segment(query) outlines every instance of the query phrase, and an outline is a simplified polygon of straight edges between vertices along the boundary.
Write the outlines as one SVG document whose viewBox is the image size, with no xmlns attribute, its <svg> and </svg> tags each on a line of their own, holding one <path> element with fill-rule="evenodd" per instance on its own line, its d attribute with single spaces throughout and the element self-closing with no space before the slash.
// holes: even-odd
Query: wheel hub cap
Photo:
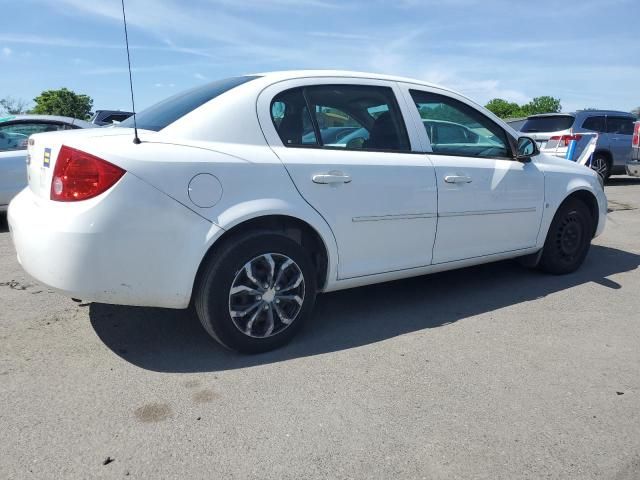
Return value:
<svg viewBox="0 0 640 480">
<path fill-rule="evenodd" d="M 271 303 L 274 299 L 276 294 L 275 293 L 275 289 L 273 288 L 269 288 L 262 296 L 262 300 L 266 302 Z"/>
<path fill-rule="evenodd" d="M 583 231 L 582 224 L 574 216 L 570 216 L 565 219 L 559 235 L 559 245 L 561 254 L 567 259 L 573 258 L 579 251 L 582 244 L 583 236 Z"/>
<path fill-rule="evenodd" d="M 304 301 L 305 289 L 304 277 L 300 268 L 293 260 L 285 255 L 277 253 L 267 253 L 254 258 L 245 264 L 236 274 L 229 293 L 229 312 L 235 326 L 245 335 L 256 338 L 265 338 L 278 334 L 292 324 L 300 312 Z"/>
</svg>

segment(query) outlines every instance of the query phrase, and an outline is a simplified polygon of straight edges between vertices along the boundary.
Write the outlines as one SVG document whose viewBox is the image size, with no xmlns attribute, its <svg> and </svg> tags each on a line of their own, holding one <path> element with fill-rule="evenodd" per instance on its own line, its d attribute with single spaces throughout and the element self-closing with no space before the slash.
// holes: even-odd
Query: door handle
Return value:
<svg viewBox="0 0 640 480">
<path fill-rule="evenodd" d="M 314 183 L 323 184 L 351 183 L 351 177 L 340 172 L 329 172 L 329 173 L 313 175 L 312 180 Z"/>
<path fill-rule="evenodd" d="M 456 175 L 449 175 L 444 177 L 444 181 L 447 183 L 457 184 L 464 183 L 470 183 L 472 182 L 472 178 L 468 176 Z"/>
</svg>

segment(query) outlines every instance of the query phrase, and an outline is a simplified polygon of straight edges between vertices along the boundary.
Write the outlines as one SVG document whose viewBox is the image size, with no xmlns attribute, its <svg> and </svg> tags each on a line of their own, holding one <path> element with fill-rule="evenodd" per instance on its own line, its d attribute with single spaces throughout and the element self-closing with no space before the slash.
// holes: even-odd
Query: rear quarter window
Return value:
<svg viewBox="0 0 640 480">
<path fill-rule="evenodd" d="M 186 91 L 171 97 L 156 104 L 135 115 L 138 128 L 147 130 L 158 131 L 164 128 L 199 107 L 216 97 L 238 86 L 257 78 L 256 76 L 245 76 L 241 77 L 233 77 L 209 83 Z M 134 126 L 133 115 L 118 125 L 121 127 L 127 127 L 131 128 Z"/>
<path fill-rule="evenodd" d="M 625 135 L 633 135 L 634 127 L 634 123 L 632 119 L 624 117 L 607 117 L 607 132 L 610 133 Z"/>
</svg>

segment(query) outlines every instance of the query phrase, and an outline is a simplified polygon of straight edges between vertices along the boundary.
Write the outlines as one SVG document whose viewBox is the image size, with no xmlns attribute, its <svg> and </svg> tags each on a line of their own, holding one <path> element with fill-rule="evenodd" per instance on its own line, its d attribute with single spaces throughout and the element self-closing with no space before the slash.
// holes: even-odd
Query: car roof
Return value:
<svg viewBox="0 0 640 480">
<path fill-rule="evenodd" d="M 635 117 L 629 112 L 614 110 L 579 110 L 575 111 L 576 115 L 580 114 L 581 115 L 588 115 L 595 114 L 602 115 L 602 114 L 609 115 L 624 116 L 631 117 Z"/>
<path fill-rule="evenodd" d="M 559 113 L 552 113 L 536 114 L 526 117 L 526 119 L 539 118 L 549 117 L 562 116 L 568 116 L 575 117 L 577 113 L 573 112 L 563 112 Z"/>
<path fill-rule="evenodd" d="M 327 77 L 332 77 L 355 78 L 380 80 L 409 83 L 435 88 L 462 95 L 460 93 L 445 87 L 413 78 L 383 74 L 367 72 L 340 70 L 328 70 L 290 70 L 265 72 L 253 74 L 252 76 L 262 77 L 275 82 L 278 81 L 302 78 Z"/>
<path fill-rule="evenodd" d="M 624 116 L 632 118 L 635 117 L 631 113 L 622 111 L 612 110 L 597 110 L 578 110 L 574 112 L 549 113 L 541 114 L 537 114 L 528 116 L 527 119 L 557 116 L 570 116 L 575 117 L 579 115 L 581 116 L 598 115 L 609 115 Z"/>
<path fill-rule="evenodd" d="M 110 114 L 116 114 L 120 113 L 127 114 L 133 114 L 133 112 L 129 111 L 117 110 L 97 109 L 99 110 L 95 110 L 94 114 L 105 114 L 103 113 Z"/>
<path fill-rule="evenodd" d="M 85 121 L 73 117 L 49 115 L 29 114 L 20 114 L 18 115 L 11 115 L 0 118 L 0 123 L 23 121 L 33 121 L 56 122 L 79 126 L 83 128 L 93 128 L 95 125 Z"/>
</svg>

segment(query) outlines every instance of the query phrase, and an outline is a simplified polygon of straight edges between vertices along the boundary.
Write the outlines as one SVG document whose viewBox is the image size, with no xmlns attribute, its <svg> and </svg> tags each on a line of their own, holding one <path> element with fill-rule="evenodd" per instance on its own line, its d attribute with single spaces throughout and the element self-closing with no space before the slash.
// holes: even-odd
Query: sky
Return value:
<svg viewBox="0 0 640 480">
<path fill-rule="evenodd" d="M 228 76 L 286 69 L 344 69 L 407 76 L 436 83 L 460 92 L 482 104 L 497 97 L 524 104 L 535 96 L 550 95 L 561 99 L 564 112 L 582 108 L 604 108 L 628 111 L 640 105 L 640 0 L 195 0 L 125 0 L 135 95 L 138 111 L 187 88 Z M 0 99 L 8 96 L 30 101 L 43 90 L 64 87 L 92 96 L 95 109 L 131 109 L 120 0 L 0 0 L 3 22 L 0 32 Z"/>
</svg>

